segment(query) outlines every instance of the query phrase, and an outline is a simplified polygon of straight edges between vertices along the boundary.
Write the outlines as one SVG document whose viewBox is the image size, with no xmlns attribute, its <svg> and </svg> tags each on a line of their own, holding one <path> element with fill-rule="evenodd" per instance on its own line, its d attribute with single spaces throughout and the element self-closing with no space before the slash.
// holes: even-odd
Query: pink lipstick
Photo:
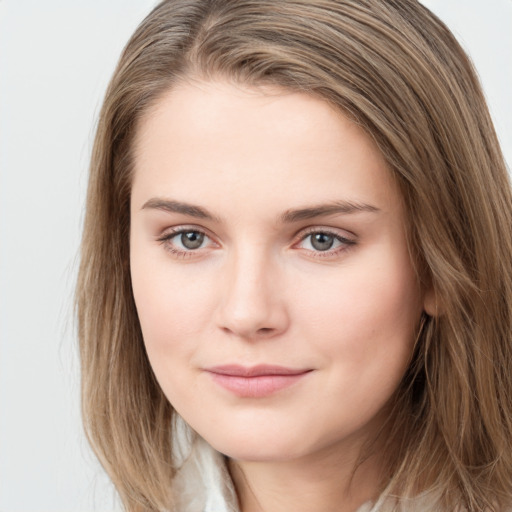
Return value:
<svg viewBox="0 0 512 512">
<path fill-rule="evenodd" d="M 296 369 L 272 365 L 260 365 L 251 367 L 247 367 L 238 365 L 222 365 L 204 369 L 211 375 L 214 382 L 229 391 L 240 397 L 251 398 L 259 398 L 271 395 L 288 387 L 296 383 L 312 371 L 311 369 Z"/>
</svg>

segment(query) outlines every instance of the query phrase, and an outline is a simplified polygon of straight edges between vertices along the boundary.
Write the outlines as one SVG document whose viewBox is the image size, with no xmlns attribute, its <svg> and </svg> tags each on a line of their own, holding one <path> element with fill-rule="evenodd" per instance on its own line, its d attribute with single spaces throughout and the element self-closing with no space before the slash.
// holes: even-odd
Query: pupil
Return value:
<svg viewBox="0 0 512 512">
<path fill-rule="evenodd" d="M 199 248 L 202 244 L 205 236 L 201 233 L 193 231 L 189 231 L 191 232 L 186 232 L 181 234 L 181 244 L 188 249 L 195 249 Z"/>
<path fill-rule="evenodd" d="M 334 240 L 334 236 L 324 233 L 317 233 L 312 236 L 311 243 L 314 248 L 320 251 L 325 251 L 329 249 L 333 246 Z"/>
</svg>

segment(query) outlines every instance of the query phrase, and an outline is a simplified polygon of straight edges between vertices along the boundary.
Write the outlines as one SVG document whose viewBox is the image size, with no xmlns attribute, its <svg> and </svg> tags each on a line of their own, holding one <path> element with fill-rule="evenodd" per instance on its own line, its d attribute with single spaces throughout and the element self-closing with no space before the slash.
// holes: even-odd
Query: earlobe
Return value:
<svg viewBox="0 0 512 512">
<path fill-rule="evenodd" d="M 431 284 L 425 291 L 423 299 L 423 309 L 426 314 L 431 317 L 435 317 L 439 316 L 440 312 L 437 295 L 433 286 Z"/>
</svg>

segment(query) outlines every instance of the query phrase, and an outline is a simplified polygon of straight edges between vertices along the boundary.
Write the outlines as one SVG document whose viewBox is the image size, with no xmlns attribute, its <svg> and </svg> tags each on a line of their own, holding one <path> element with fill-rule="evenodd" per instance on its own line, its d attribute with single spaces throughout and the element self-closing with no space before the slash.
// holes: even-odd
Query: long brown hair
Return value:
<svg viewBox="0 0 512 512">
<path fill-rule="evenodd" d="M 141 117 L 173 84 L 188 77 L 224 78 L 248 85 L 271 84 L 312 94 L 329 102 L 363 128 L 376 141 L 401 189 L 407 212 L 410 249 L 423 283 L 435 290 L 438 312 L 424 321 L 412 363 L 397 393 L 390 426 L 388 463 L 382 487 L 389 496 L 410 497 L 434 489 L 441 510 L 500 511 L 512 500 L 512 199 L 507 170 L 479 83 L 470 61 L 446 26 L 416 0 L 167 0 L 158 5 L 140 25 L 125 48 L 108 89 L 101 112 L 92 156 L 77 294 L 78 326 L 81 358 L 83 419 L 89 440 L 116 487 L 128 512 L 153 511 L 171 508 L 173 410 L 155 380 L 145 352 L 131 289 L 129 266 L 129 211 L 133 137 Z"/>
</svg>

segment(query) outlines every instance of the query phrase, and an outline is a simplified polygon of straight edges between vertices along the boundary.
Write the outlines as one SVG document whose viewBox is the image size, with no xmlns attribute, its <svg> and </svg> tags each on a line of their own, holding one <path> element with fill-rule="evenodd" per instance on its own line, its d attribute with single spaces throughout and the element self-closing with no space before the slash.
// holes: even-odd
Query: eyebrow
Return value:
<svg viewBox="0 0 512 512">
<path fill-rule="evenodd" d="M 221 220 L 202 207 L 183 202 L 160 198 L 153 198 L 144 203 L 141 209 L 153 209 L 162 210 L 171 213 L 178 213 L 201 219 L 219 222 Z"/>
<path fill-rule="evenodd" d="M 361 212 L 366 212 L 375 213 L 380 211 L 378 208 L 369 204 L 347 201 L 336 201 L 326 204 L 322 204 L 287 210 L 280 216 L 281 223 L 291 223 L 323 216 L 338 214 L 351 214 Z M 152 198 L 142 205 L 142 209 L 153 209 L 162 210 L 171 213 L 177 213 L 201 219 L 217 222 L 221 222 L 220 219 L 202 207 L 179 201 L 169 199 L 157 198 Z"/>
<path fill-rule="evenodd" d="M 334 202 L 301 208 L 286 210 L 281 216 L 281 221 L 284 223 L 291 223 L 303 220 L 311 219 L 317 217 L 338 214 L 351 214 L 361 212 L 366 212 L 375 213 L 380 211 L 378 208 L 369 204 L 347 201 L 334 201 Z"/>
</svg>

